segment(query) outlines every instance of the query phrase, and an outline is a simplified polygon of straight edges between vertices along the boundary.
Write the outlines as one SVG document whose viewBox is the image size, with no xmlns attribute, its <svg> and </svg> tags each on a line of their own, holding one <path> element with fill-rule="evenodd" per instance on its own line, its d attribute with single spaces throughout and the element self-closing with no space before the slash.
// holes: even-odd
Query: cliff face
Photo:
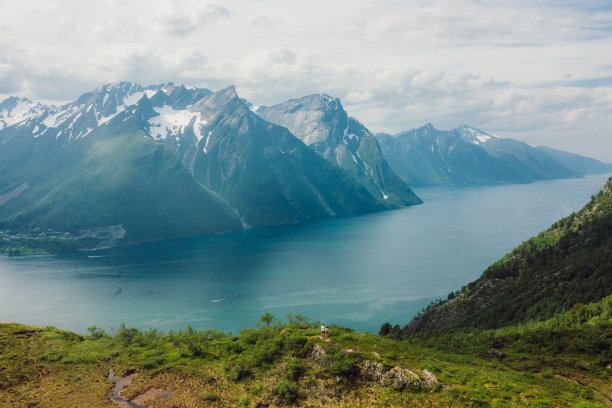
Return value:
<svg viewBox="0 0 612 408">
<path fill-rule="evenodd" d="M 338 166 L 364 186 L 371 195 L 383 201 L 388 208 L 417 204 L 422 202 L 413 192 L 395 173 L 388 164 L 374 135 L 360 122 L 346 113 L 339 99 L 321 93 L 287 101 L 273 106 L 252 108 L 259 115 L 266 120 L 287 128 L 294 135 L 330 162 Z"/>
</svg>

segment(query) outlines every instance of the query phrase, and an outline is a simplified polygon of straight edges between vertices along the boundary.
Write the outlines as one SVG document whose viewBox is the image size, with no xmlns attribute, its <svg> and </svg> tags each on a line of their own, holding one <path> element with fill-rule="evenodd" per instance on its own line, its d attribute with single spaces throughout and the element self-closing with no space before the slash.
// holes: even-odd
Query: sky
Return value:
<svg viewBox="0 0 612 408">
<path fill-rule="evenodd" d="M 45 102 L 63 103 L 110 81 L 133 81 L 145 85 L 171 82 L 217 90 L 234 84 L 240 96 L 257 105 L 268 105 L 315 93 L 325 93 L 340 98 L 346 110 L 374 132 L 394 133 L 431 123 L 438 129 L 448 129 L 467 124 L 500 136 L 522 140 L 535 146 L 542 144 L 612 162 L 612 1 L 536 0 L 402 0 L 321 1 L 267 0 L 206 1 L 198 0 L 151 1 L 119 0 L 0 0 L 0 98 L 15 95 Z"/>
</svg>

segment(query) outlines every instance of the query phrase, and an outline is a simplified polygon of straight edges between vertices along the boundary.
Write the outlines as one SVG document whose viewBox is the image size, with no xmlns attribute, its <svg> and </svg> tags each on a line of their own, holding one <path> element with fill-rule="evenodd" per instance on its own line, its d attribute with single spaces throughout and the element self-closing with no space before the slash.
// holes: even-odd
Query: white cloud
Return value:
<svg viewBox="0 0 612 408">
<path fill-rule="evenodd" d="M 144 1 L 8 0 L 0 3 L 0 26 L 4 27 L 0 45 L 0 94 L 18 94 L 42 100 L 69 100 L 109 80 L 133 80 L 145 84 L 172 81 L 218 89 L 234 83 L 240 94 L 256 104 L 269 104 L 321 91 L 340 97 L 349 111 L 374 131 L 398 131 L 431 122 L 444 129 L 467 123 L 495 133 L 519 138 L 531 143 L 544 143 L 612 161 L 609 130 L 612 126 L 612 80 L 612 39 L 612 7 L 605 1 L 500 0 L 492 3 L 475 0 L 366 0 L 356 3 L 330 0 L 301 3 L 278 0 L 204 2 L 195 0 L 165 1 Z"/>
<path fill-rule="evenodd" d="M 228 17 L 230 13 L 224 5 L 219 3 L 204 3 L 200 1 L 186 0 L 182 2 L 154 1 L 149 4 L 140 22 L 143 27 L 147 26 L 154 31 L 164 34 L 170 34 L 178 36 L 184 36 L 191 34 L 216 20 L 223 18 Z"/>
</svg>

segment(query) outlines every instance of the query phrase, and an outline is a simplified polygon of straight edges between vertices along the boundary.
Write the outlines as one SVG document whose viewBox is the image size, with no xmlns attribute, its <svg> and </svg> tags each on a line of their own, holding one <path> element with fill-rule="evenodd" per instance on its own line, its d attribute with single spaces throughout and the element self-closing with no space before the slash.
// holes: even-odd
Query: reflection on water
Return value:
<svg viewBox="0 0 612 408">
<path fill-rule="evenodd" d="M 486 267 L 525 239 L 546 228 L 554 221 L 580 208 L 603 184 L 608 176 L 592 176 L 582 179 L 558 180 L 511 186 L 421 189 L 416 192 L 426 201 L 424 205 L 370 215 L 315 221 L 297 225 L 256 229 L 230 234 L 157 242 L 122 248 L 61 256 L 43 256 L 0 259 L 0 319 L 40 325 L 51 325 L 84 332 L 91 324 L 115 329 L 121 322 L 142 328 L 179 329 L 189 324 L 197 328 L 216 327 L 223 330 L 252 327 L 263 312 L 268 311 L 283 319 L 287 312 L 301 313 L 315 320 L 345 324 L 360 330 L 376 331 L 386 321 L 403 324 L 432 299 L 443 296 L 479 276 Z"/>
</svg>

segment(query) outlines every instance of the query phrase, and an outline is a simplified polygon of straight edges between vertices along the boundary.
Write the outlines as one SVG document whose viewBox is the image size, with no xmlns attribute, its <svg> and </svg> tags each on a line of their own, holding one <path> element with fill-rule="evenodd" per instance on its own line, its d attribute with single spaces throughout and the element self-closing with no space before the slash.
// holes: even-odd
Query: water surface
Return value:
<svg viewBox="0 0 612 408">
<path fill-rule="evenodd" d="M 548 227 L 557 220 L 579 209 L 601 188 L 608 176 L 598 175 L 585 178 L 537 182 L 532 184 L 488 187 L 416 189 L 425 204 L 399 210 L 361 216 L 314 221 L 296 225 L 253 229 L 231 234 L 157 242 L 121 248 L 58 256 L 0 257 L 0 321 L 14 321 L 37 325 L 51 325 L 81 332 L 93 324 L 113 330 L 122 322 L 140 328 L 178 329 L 191 325 L 195 328 L 217 328 L 236 332 L 243 327 L 253 327 L 261 314 L 266 311 L 284 319 L 287 312 L 301 313 L 315 320 L 346 325 L 359 330 L 376 331 L 386 321 L 403 324 L 432 300 L 446 295 L 479 276 L 485 268 L 524 240 Z"/>
</svg>

